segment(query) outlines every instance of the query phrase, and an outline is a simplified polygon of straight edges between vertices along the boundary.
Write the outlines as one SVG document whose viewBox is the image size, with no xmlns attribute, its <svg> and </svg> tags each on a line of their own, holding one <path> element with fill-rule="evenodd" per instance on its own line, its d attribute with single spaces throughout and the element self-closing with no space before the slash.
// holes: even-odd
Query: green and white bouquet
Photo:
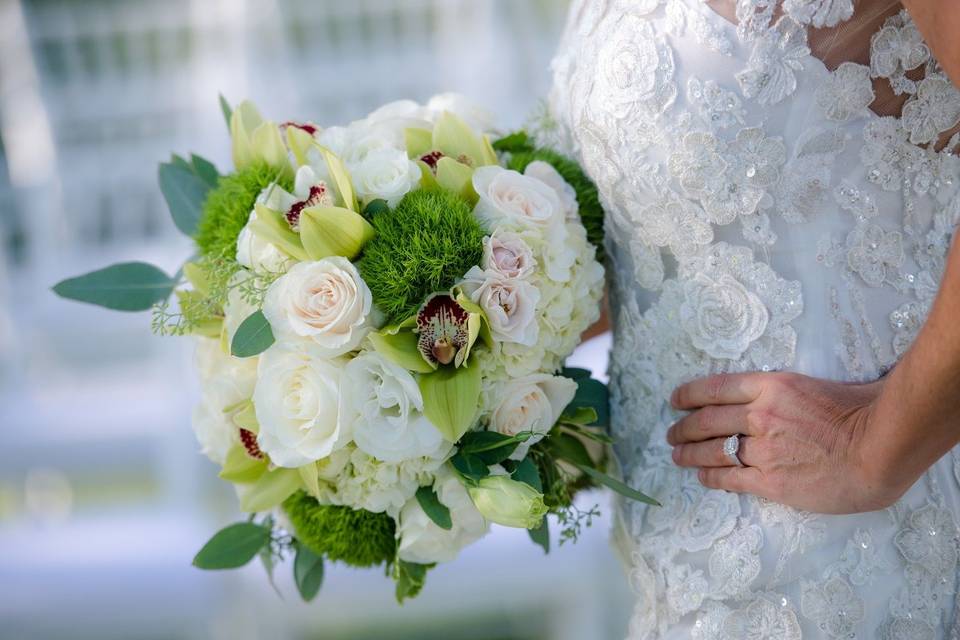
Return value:
<svg viewBox="0 0 960 640">
<path fill-rule="evenodd" d="M 604 271 L 597 259 L 603 216 L 595 188 L 573 161 L 537 146 L 521 131 L 492 142 L 489 116 L 456 96 L 442 94 L 423 106 L 409 101 L 394 102 L 349 125 L 323 128 L 307 123 L 266 121 L 249 101 L 232 109 L 221 100 L 232 138 L 234 172 L 222 176 L 202 157 L 174 158 L 159 168 L 160 185 L 178 228 L 195 239 L 197 251 L 174 278 L 146 263 L 123 263 L 59 283 L 54 290 L 62 296 L 121 310 L 152 310 L 155 333 L 196 335 L 202 398 L 192 420 L 203 453 L 222 467 L 220 477 L 234 484 L 247 519 L 218 532 L 195 557 L 197 567 L 213 569 L 238 567 L 259 555 L 269 570 L 287 553 L 294 553 L 294 578 L 305 600 L 318 593 L 326 560 L 361 567 L 382 566 L 396 580 L 398 599 L 417 594 L 431 565 L 454 559 L 461 549 L 487 534 L 491 523 L 528 529 L 534 541 L 549 550 L 546 514 L 555 513 L 562 527 L 559 540 L 574 539 L 596 512 L 575 507 L 572 498 L 579 488 L 602 483 L 633 499 L 651 500 L 604 473 L 607 388 L 584 371 L 562 368 L 584 332 L 599 317 Z"/>
</svg>

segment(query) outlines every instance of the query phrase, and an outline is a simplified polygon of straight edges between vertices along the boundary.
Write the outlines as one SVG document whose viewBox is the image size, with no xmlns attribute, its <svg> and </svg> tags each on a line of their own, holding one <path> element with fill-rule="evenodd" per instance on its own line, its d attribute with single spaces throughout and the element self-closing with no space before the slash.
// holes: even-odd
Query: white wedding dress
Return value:
<svg viewBox="0 0 960 640">
<path fill-rule="evenodd" d="M 673 465 L 664 432 L 679 416 L 666 402 L 674 386 L 715 371 L 788 370 L 831 379 L 866 381 L 883 376 L 910 345 L 938 288 L 952 233 L 960 217 L 960 163 L 955 126 L 960 118 L 960 94 L 939 68 L 908 15 L 887 0 L 739 0 L 729 20 L 700 0 L 575 0 L 554 69 L 550 111 L 557 126 L 543 131 L 580 160 L 598 186 L 606 209 L 614 340 L 610 368 L 615 448 L 625 479 L 664 502 L 662 508 L 623 503 L 617 533 L 637 596 L 630 638 L 760 639 L 859 638 L 926 640 L 960 637 L 957 600 L 960 497 L 960 456 L 956 449 L 935 464 L 897 504 L 881 512 L 829 517 L 802 512 L 756 498 L 703 489 L 693 472 Z"/>
</svg>

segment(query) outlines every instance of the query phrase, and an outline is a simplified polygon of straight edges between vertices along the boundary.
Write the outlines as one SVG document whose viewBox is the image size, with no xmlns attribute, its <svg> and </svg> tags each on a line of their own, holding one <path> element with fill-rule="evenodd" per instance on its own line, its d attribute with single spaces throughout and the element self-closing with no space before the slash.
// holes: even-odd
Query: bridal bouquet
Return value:
<svg viewBox="0 0 960 640">
<path fill-rule="evenodd" d="M 606 414 L 606 388 L 585 371 L 561 368 L 584 332 L 599 316 L 604 271 L 595 255 L 602 238 L 602 214 L 594 187 L 573 162 L 547 149 L 538 149 L 522 131 L 491 143 L 489 117 L 447 94 L 423 106 L 407 101 L 389 104 L 357 122 L 323 129 L 310 123 L 268 122 L 246 101 L 233 110 L 222 102 L 231 133 L 234 171 L 223 176 L 202 157 L 174 158 L 159 168 L 160 186 L 178 228 L 195 239 L 196 253 L 175 277 L 140 262 L 118 264 L 56 285 L 58 295 L 121 310 L 152 310 L 156 333 L 195 335 L 203 398 L 193 417 L 202 452 L 221 467 L 220 477 L 234 485 L 247 520 L 222 529 L 200 550 L 193 563 L 206 570 L 242 566 L 258 555 L 269 569 L 291 552 L 295 581 L 305 600 L 318 593 L 326 560 L 361 567 L 383 566 L 396 581 L 399 600 L 418 593 L 428 570 L 486 534 L 491 523 L 528 529 L 535 542 L 549 549 L 546 514 L 555 513 L 563 528 L 559 539 L 573 539 L 596 512 L 576 509 L 571 498 L 578 489 L 600 482 L 634 499 L 650 499 L 603 473 Z"/>
</svg>

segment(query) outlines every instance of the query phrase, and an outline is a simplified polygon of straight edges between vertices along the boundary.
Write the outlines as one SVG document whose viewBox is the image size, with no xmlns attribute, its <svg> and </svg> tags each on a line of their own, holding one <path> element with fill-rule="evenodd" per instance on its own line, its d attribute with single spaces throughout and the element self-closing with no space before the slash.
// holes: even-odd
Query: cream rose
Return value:
<svg viewBox="0 0 960 640">
<path fill-rule="evenodd" d="M 715 279 L 701 271 L 684 283 L 685 300 L 680 308 L 680 319 L 694 346 L 715 358 L 739 359 L 750 345 L 764 334 L 769 318 L 768 310 L 756 294 L 748 290 L 737 280 L 729 274 L 723 274 Z"/>
<path fill-rule="evenodd" d="M 346 365 L 343 376 L 341 404 L 342 419 L 351 425 L 354 441 L 360 449 L 384 462 L 399 462 L 423 456 L 440 457 L 451 449 L 434 425 L 423 414 L 423 401 L 417 382 L 408 371 L 392 363 L 376 352 L 369 352 L 356 357 Z"/>
<path fill-rule="evenodd" d="M 270 285 L 264 300 L 263 311 L 279 341 L 305 342 L 318 348 L 324 357 L 334 357 L 353 351 L 374 326 L 371 292 L 360 276 L 355 266 L 343 257 L 333 256 L 314 262 L 303 262 L 296 265 Z"/>
<path fill-rule="evenodd" d="M 236 259 L 239 264 L 258 273 L 283 273 L 292 261 L 290 257 L 272 243 L 263 239 L 251 230 L 251 224 L 257 220 L 257 215 L 255 211 L 251 211 L 247 223 L 241 231 L 237 238 Z"/>
<path fill-rule="evenodd" d="M 453 561 L 460 550 L 484 536 L 489 529 L 489 524 L 476 508 L 459 478 L 444 466 L 438 473 L 433 486 L 441 503 L 449 508 L 453 527 L 449 530 L 445 530 L 436 525 L 423 510 L 415 498 L 408 501 L 399 514 L 397 534 L 399 539 L 398 555 L 404 561 L 424 564 Z"/>
<path fill-rule="evenodd" d="M 476 210 L 477 215 L 494 227 L 498 224 L 505 224 L 519 228 L 538 231 L 542 236 L 556 240 L 556 235 L 563 233 L 564 212 L 563 207 L 554 189 L 537 179 L 497 166 L 484 166 L 476 169 L 472 181 L 479 198 Z"/>
<path fill-rule="evenodd" d="M 534 178 L 551 187 L 555 192 L 564 209 L 566 222 L 579 222 L 579 208 L 575 189 L 571 186 L 551 164 L 543 161 L 533 161 L 525 168 L 524 175 Z"/>
<path fill-rule="evenodd" d="M 253 395 L 256 416 L 259 424 L 258 444 L 274 464 L 283 467 L 298 467 L 325 457 L 346 444 L 350 438 L 349 430 L 342 427 L 339 414 L 340 382 L 343 363 L 324 359 L 314 351 L 292 348 L 277 343 L 261 355 L 258 370 L 258 378 Z"/>
<path fill-rule="evenodd" d="M 391 207 L 395 207 L 404 196 L 418 185 L 422 175 L 418 165 L 410 160 L 405 151 L 394 149 L 378 149 L 368 153 L 362 160 L 350 168 L 354 184 L 361 200 L 368 201 L 379 198 L 385 200 Z"/>
<path fill-rule="evenodd" d="M 461 287 L 466 295 L 484 310 L 494 339 L 503 342 L 515 342 L 529 347 L 536 343 L 539 331 L 539 327 L 536 321 L 536 308 L 541 296 L 537 287 L 527 281 L 513 278 L 506 278 L 494 271 L 484 271 L 474 266 L 466 275 Z"/>
<path fill-rule="evenodd" d="M 525 278 L 533 274 L 537 265 L 532 250 L 519 234 L 507 231 L 498 230 L 484 240 L 483 269 L 496 272 L 507 278 Z"/>
<path fill-rule="evenodd" d="M 525 457 L 530 446 L 542 439 L 554 426 L 566 407 L 572 401 L 577 389 L 576 383 L 568 378 L 546 374 L 534 374 L 498 384 L 491 396 L 497 399 L 498 403 L 489 416 L 488 429 L 507 436 L 513 436 L 525 432 L 533 432 L 537 434 L 520 445 L 511 457 L 518 460 Z"/>
</svg>

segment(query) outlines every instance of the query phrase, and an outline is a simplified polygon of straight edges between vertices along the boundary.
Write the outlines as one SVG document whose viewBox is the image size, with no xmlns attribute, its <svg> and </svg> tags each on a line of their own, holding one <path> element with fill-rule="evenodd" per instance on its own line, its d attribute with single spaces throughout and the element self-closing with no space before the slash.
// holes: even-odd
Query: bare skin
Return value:
<svg viewBox="0 0 960 640">
<path fill-rule="evenodd" d="M 813 378 L 793 373 L 748 373 L 706 377 L 679 387 L 670 399 L 674 407 L 690 412 L 670 428 L 667 439 L 674 446 L 673 459 L 680 466 L 698 468 L 700 481 L 707 487 L 757 495 L 797 508 L 820 513 L 853 513 L 886 508 L 904 494 L 930 466 L 960 442 L 960 244 L 953 242 L 940 288 L 927 320 L 911 348 L 885 379 L 868 384 L 852 384 Z M 904 4 L 947 75 L 960 87 L 960 9 L 955 0 L 905 0 Z M 734 467 L 722 451 L 724 438 L 742 433 L 740 457 L 746 467 Z M 718 10 L 725 0 L 712 0 L 711 5 Z M 605 324 L 591 330 L 591 336 L 606 328 Z"/>
</svg>

